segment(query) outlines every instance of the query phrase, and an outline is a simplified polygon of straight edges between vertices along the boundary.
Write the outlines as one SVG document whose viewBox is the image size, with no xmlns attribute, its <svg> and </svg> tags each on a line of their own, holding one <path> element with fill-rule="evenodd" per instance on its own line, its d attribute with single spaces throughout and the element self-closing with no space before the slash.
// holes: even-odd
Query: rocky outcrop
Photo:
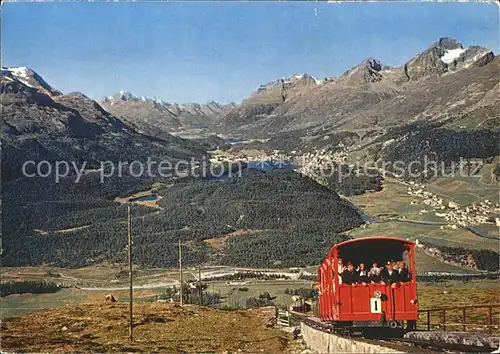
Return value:
<svg viewBox="0 0 500 354">
<path fill-rule="evenodd" d="M 362 62 L 358 65 L 341 75 L 337 81 L 337 83 L 355 84 L 372 83 L 377 82 L 382 80 L 382 74 L 380 73 L 383 68 L 386 68 L 377 60 L 372 58 L 368 58 Z"/>
<path fill-rule="evenodd" d="M 234 108 L 215 122 L 216 129 L 231 130 L 236 127 L 252 124 L 273 114 L 275 109 L 283 105 L 288 105 L 296 98 L 306 94 L 321 85 L 324 81 L 317 80 L 308 74 L 296 74 L 273 81 L 261 86 L 238 106 Z"/>
<path fill-rule="evenodd" d="M 441 39 L 428 49 L 405 64 L 404 69 L 408 80 L 418 80 L 430 75 L 436 74 L 440 75 L 451 71 L 455 71 L 471 67 L 484 66 L 493 60 L 494 56 L 493 52 L 481 46 L 472 46 L 468 48 L 464 48 L 462 44 L 456 40 L 451 38 L 446 37 Z"/>
<path fill-rule="evenodd" d="M 405 64 L 404 69 L 406 77 L 410 80 L 416 80 L 434 74 L 442 74 L 446 72 L 447 68 L 446 64 L 441 61 L 440 57 L 444 55 L 444 49 L 434 47 L 429 49 L 425 52 Z"/>
<path fill-rule="evenodd" d="M 440 75 L 448 71 L 447 59 L 443 61 L 442 58 L 451 51 L 458 51 L 462 50 L 462 44 L 451 38 L 445 37 L 439 39 L 439 41 L 435 43 L 429 48 L 412 59 L 404 65 L 404 70 L 408 80 L 418 80 L 430 75 L 436 74 Z"/>
<path fill-rule="evenodd" d="M 449 64 L 449 70 L 458 70 L 470 67 L 478 67 L 486 65 L 491 62 L 494 58 L 493 52 L 486 48 L 479 46 L 472 46 L 468 48 Z"/>
</svg>

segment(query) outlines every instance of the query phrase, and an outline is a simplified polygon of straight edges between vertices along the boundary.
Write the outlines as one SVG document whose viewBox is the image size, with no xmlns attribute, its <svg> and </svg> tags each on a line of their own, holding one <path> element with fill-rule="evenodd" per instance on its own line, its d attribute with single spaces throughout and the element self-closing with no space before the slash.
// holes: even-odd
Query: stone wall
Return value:
<svg viewBox="0 0 500 354">
<path fill-rule="evenodd" d="M 325 333 L 301 323 L 301 332 L 304 340 L 308 348 L 320 353 L 402 353 L 402 352 L 389 348 L 373 344 L 342 337 L 329 333 Z"/>
</svg>

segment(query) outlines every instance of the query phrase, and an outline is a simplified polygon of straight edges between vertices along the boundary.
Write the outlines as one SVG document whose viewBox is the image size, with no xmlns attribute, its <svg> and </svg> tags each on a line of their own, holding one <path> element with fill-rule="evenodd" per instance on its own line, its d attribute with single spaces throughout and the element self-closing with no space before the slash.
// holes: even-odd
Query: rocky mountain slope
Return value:
<svg viewBox="0 0 500 354">
<path fill-rule="evenodd" d="M 498 76 L 500 61 L 488 48 L 473 46 L 465 49 L 462 44 L 452 38 L 441 38 L 426 50 L 412 58 L 402 66 L 392 68 L 384 65 L 375 59 L 369 58 L 336 78 L 317 81 L 305 75 L 299 80 L 282 79 L 262 87 L 215 123 L 216 130 L 257 136 L 272 135 L 282 132 L 301 131 L 301 135 L 314 134 L 326 135 L 343 130 L 365 133 L 368 129 L 383 132 L 386 128 L 420 120 L 451 121 L 482 107 L 497 104 Z"/>
<path fill-rule="evenodd" d="M 204 128 L 212 124 L 215 119 L 231 110 L 236 105 L 232 103 L 224 105 L 211 101 L 205 104 L 191 103 L 185 104 L 169 103 L 155 98 L 137 97 L 128 92 L 122 91 L 105 99 L 100 103 L 107 111 L 118 117 L 124 118 L 140 126 L 147 124 L 161 129 L 167 131 L 175 131 L 188 128 Z"/>
<path fill-rule="evenodd" d="M 246 99 L 239 105 L 226 114 L 223 118 L 215 122 L 215 126 L 231 130 L 240 126 L 256 122 L 271 115 L 273 111 L 295 97 L 305 94 L 317 86 L 321 84 L 321 82 L 306 74 L 301 74 L 279 79 L 260 86 L 256 92 Z"/>
<path fill-rule="evenodd" d="M 80 93 L 63 94 L 50 86 L 36 73 L 30 69 L 2 69 L 0 80 L 2 100 L 1 104 L 2 114 L 1 121 L 3 133 L 2 138 L 3 157 L 2 162 L 2 176 L 5 181 L 20 176 L 22 164 L 29 160 L 54 162 L 59 160 L 74 161 L 80 164 L 87 161 L 87 168 L 98 168 L 101 160 L 128 161 L 139 160 L 146 161 L 147 157 L 154 159 L 189 159 L 193 157 L 199 158 L 204 155 L 204 150 L 196 143 L 165 134 L 160 138 L 139 133 L 137 127 L 112 115 L 103 109 L 99 104 Z"/>
</svg>

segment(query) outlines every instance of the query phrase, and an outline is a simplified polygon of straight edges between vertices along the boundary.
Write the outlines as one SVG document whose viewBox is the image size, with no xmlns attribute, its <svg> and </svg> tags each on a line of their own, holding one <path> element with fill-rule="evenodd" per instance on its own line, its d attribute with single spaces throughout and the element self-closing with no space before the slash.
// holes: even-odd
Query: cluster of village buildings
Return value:
<svg viewBox="0 0 500 354">
<path fill-rule="evenodd" d="M 296 157 L 296 159 L 299 163 L 299 167 L 298 171 L 307 176 L 314 176 L 318 170 L 325 168 L 333 167 L 333 164 L 338 164 L 345 163 L 347 159 L 348 153 L 347 151 L 336 151 L 334 152 L 323 150 L 307 153 L 299 157 Z"/>
<path fill-rule="evenodd" d="M 302 174 L 315 179 L 316 175 L 324 168 L 333 167 L 333 164 L 345 163 L 349 152 L 346 150 L 332 152 L 324 149 L 302 154 L 296 151 L 291 151 L 289 155 L 284 155 L 282 151 L 277 150 L 267 153 L 259 151 L 247 152 L 249 151 L 232 153 L 228 152 L 212 154 L 211 163 L 221 163 L 233 161 L 272 163 L 276 165 L 282 164 L 292 164 L 296 166 L 296 170 Z"/>
<path fill-rule="evenodd" d="M 217 151 L 212 152 L 212 157 L 211 161 L 215 163 L 220 162 L 240 160 L 243 161 L 266 161 L 273 162 L 286 161 L 300 163 L 315 163 L 317 168 L 318 164 L 321 164 L 327 162 L 345 162 L 348 155 L 348 149 L 332 152 L 324 149 L 304 153 L 294 150 L 285 156 L 281 150 L 275 150 L 267 153 L 260 150 L 249 150 L 233 152 L 229 151 Z"/>
<path fill-rule="evenodd" d="M 477 225 L 490 222 L 495 222 L 497 226 L 500 226 L 500 219 L 491 216 L 500 211 L 500 204 L 486 199 L 477 203 L 473 203 L 464 207 L 453 201 L 446 202 L 441 198 L 437 196 L 433 193 L 425 190 L 425 186 L 410 182 L 410 186 L 407 191 L 408 195 L 414 196 L 424 199 L 421 203 L 434 208 L 434 215 L 450 223 L 446 226 L 453 228 Z M 421 213 L 429 212 L 424 208 Z M 414 200 L 410 204 L 417 204 Z"/>
<path fill-rule="evenodd" d="M 215 152 L 211 154 L 210 162 L 215 163 L 219 163 L 236 161 L 249 162 L 272 162 L 277 163 L 281 161 L 288 161 L 292 160 L 292 157 L 283 155 L 279 150 L 275 150 L 271 153 L 267 153 L 260 151 L 255 150 L 253 153 L 247 151 L 243 152 L 232 152 L 228 151 L 220 152 Z"/>
</svg>

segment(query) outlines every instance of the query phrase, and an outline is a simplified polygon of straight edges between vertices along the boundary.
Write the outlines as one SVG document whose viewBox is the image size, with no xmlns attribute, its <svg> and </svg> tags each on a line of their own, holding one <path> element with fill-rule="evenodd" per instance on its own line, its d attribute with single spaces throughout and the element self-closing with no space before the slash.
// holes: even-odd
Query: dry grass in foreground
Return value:
<svg viewBox="0 0 500 354">
<path fill-rule="evenodd" d="M 128 304 L 124 303 L 101 304 L 97 303 L 67 305 L 57 309 L 43 310 L 27 315 L 8 318 L 2 321 L 2 350 L 9 352 L 131 352 L 136 351 L 159 352 L 212 352 L 233 351 L 279 353 L 285 351 L 288 341 L 285 333 L 276 328 L 265 326 L 274 316 L 274 308 L 266 308 L 235 311 L 225 311 L 189 305 L 182 308 L 178 305 L 167 303 L 139 303 L 135 305 L 134 328 L 134 342 L 130 343 L 128 337 Z"/>
</svg>

